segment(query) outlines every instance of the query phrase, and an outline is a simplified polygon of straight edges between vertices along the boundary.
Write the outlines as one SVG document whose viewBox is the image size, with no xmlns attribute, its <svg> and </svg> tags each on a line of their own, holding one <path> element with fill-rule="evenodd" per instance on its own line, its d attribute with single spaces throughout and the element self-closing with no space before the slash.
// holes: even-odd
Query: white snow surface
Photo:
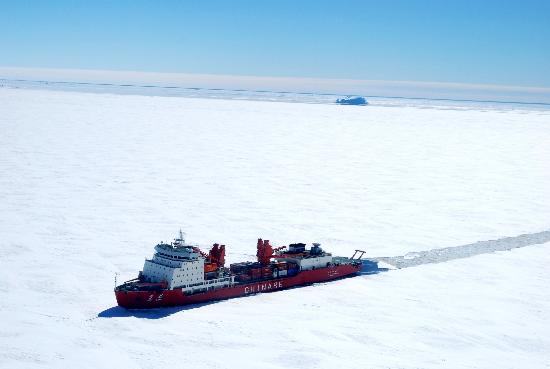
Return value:
<svg viewBox="0 0 550 369">
<path fill-rule="evenodd" d="M 227 244 L 229 262 L 254 259 L 256 238 L 262 237 L 277 245 L 300 241 L 319 242 L 334 254 L 348 256 L 357 248 L 366 250 L 370 257 L 401 255 L 550 229 L 550 111 L 506 108 L 403 106 L 354 107 L 331 105 L 0 89 L 0 313 L 0 368 L 465 368 L 550 368 L 550 243 L 358 277 L 328 283 L 190 307 L 131 312 L 115 307 L 114 274 L 119 272 L 119 281 L 134 278 L 158 241 L 170 239 L 182 227 L 190 240 L 206 248 L 215 241 Z"/>
</svg>

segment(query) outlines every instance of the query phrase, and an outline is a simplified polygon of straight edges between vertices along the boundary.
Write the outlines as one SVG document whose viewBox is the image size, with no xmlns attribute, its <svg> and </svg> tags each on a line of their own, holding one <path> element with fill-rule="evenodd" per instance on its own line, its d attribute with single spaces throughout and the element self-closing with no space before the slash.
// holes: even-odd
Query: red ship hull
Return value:
<svg viewBox="0 0 550 369">
<path fill-rule="evenodd" d="M 243 296 L 257 293 L 270 292 L 313 283 L 328 281 L 351 275 L 357 273 L 361 269 L 360 265 L 354 264 L 342 264 L 313 270 L 303 271 L 294 276 L 255 281 L 249 283 L 237 284 L 233 286 L 216 289 L 199 293 L 187 294 L 181 289 L 150 291 L 115 291 L 117 302 L 119 306 L 129 309 L 140 309 L 183 305 L 201 303 L 211 301 Z"/>
</svg>

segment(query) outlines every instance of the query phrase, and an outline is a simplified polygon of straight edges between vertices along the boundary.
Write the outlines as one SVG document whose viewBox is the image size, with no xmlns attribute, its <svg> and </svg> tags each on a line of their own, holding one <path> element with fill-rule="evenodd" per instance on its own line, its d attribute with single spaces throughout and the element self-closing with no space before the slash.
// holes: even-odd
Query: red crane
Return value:
<svg viewBox="0 0 550 369">
<path fill-rule="evenodd" d="M 205 273 L 216 271 L 219 267 L 223 267 L 225 264 L 225 245 L 220 245 L 215 243 L 209 253 L 207 254 L 201 250 L 197 247 L 193 247 L 194 251 L 200 253 L 205 259 L 204 269 Z"/>
<path fill-rule="evenodd" d="M 270 263 L 271 259 L 276 251 L 278 251 L 284 248 L 286 248 L 286 246 L 282 246 L 280 247 L 274 248 L 270 245 L 269 240 L 263 240 L 260 238 L 258 239 L 257 248 L 257 256 L 258 262 L 259 262 L 264 265 L 266 265 Z"/>
</svg>

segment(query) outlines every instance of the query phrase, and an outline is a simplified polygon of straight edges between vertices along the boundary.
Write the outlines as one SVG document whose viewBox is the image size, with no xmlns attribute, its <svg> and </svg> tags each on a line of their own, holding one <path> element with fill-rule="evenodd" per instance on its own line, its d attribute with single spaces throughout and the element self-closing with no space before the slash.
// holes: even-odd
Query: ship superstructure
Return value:
<svg viewBox="0 0 550 369">
<path fill-rule="evenodd" d="M 240 296 L 252 293 L 264 292 L 339 278 L 358 272 L 362 264 L 360 260 L 365 251 L 358 250 L 351 258 L 334 257 L 322 249 L 316 242 L 308 250 L 305 243 L 295 243 L 287 246 L 273 247 L 268 240 L 257 239 L 257 261 L 230 264 L 229 268 L 225 267 L 225 245 L 214 243 L 208 254 L 203 252 L 196 246 L 187 244 L 183 232 L 179 231 L 179 237 L 169 244 L 162 242 L 156 245 L 152 259 L 146 259 L 143 268 L 137 278 L 114 288 L 118 305 L 128 308 L 145 308 L 187 304 Z"/>
<path fill-rule="evenodd" d="M 165 285 L 165 288 L 172 290 L 178 288 L 191 293 L 210 289 L 231 286 L 234 282 L 234 278 L 224 266 L 225 260 L 225 245 L 214 244 L 209 254 L 205 254 L 196 246 L 186 244 L 183 232 L 180 231 L 179 237 L 169 244 L 161 242 L 155 246 L 155 253 L 152 259 L 146 260 L 137 280 L 149 283 Z"/>
</svg>

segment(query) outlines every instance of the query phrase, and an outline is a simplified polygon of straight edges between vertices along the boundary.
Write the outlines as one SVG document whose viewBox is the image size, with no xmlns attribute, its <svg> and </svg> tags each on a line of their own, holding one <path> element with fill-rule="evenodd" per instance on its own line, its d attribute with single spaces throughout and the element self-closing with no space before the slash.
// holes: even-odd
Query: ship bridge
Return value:
<svg viewBox="0 0 550 369">
<path fill-rule="evenodd" d="M 162 243 L 155 246 L 156 255 L 157 254 L 163 257 L 172 259 L 177 260 L 194 260 L 199 259 L 200 255 L 192 246 L 188 245 L 182 245 L 166 244 Z"/>
<path fill-rule="evenodd" d="M 179 237 L 170 244 L 162 242 L 155 246 L 155 253 L 152 259 L 146 259 L 141 276 L 146 282 L 161 282 L 166 281 L 170 289 L 176 286 L 180 285 L 199 284 L 204 282 L 204 266 L 205 258 L 201 255 L 196 247 L 186 244 L 183 234 L 180 229 Z"/>
<path fill-rule="evenodd" d="M 180 237 L 175 239 L 171 244 L 161 242 L 155 246 L 155 253 L 152 259 L 146 259 L 140 277 L 142 281 L 155 283 L 166 282 L 169 289 L 181 288 L 186 291 L 190 291 L 203 288 L 211 288 L 228 285 L 233 283 L 233 277 L 229 278 L 217 272 L 214 276 L 210 276 L 208 282 L 205 277 L 205 266 L 207 255 L 201 252 L 197 246 L 186 244 L 183 234 L 180 230 Z"/>
</svg>

